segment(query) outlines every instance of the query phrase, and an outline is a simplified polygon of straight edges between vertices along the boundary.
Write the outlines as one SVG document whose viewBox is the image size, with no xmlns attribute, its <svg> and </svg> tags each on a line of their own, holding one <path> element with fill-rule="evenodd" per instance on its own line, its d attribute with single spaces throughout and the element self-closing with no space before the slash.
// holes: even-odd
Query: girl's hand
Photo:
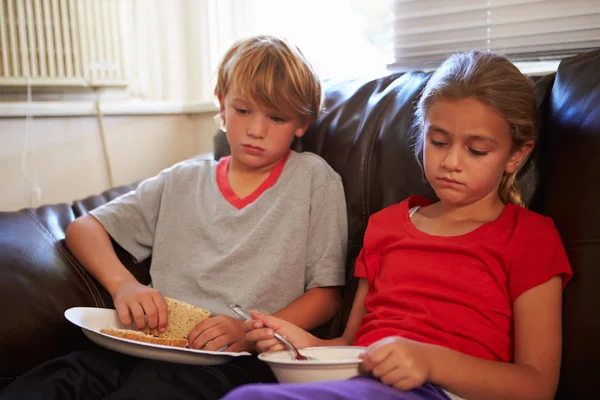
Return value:
<svg viewBox="0 0 600 400">
<path fill-rule="evenodd" d="M 119 316 L 120 321 L 125 325 L 132 324 L 132 315 L 138 329 L 149 328 L 157 328 L 162 332 L 166 329 L 168 321 L 168 312 L 166 303 L 163 297 L 159 291 L 155 289 L 142 284 L 134 280 L 122 283 L 115 292 L 113 296 L 114 304 Z"/>
<path fill-rule="evenodd" d="M 295 325 L 281 319 L 255 311 L 251 311 L 251 316 L 255 319 L 245 321 L 244 326 L 246 333 L 246 339 L 250 342 L 255 343 L 255 348 L 259 353 L 272 351 L 285 350 L 287 347 L 274 337 L 275 332 L 283 336 L 298 348 L 302 348 L 316 346 L 319 340 L 316 337 Z"/>
<path fill-rule="evenodd" d="M 219 315 L 202 321 L 195 326 L 190 333 L 188 337 L 189 348 L 216 351 L 226 346 L 225 351 L 233 352 L 252 351 L 254 345 L 248 342 L 243 328 L 243 321 L 223 315 Z"/>
<path fill-rule="evenodd" d="M 399 337 L 387 337 L 372 344 L 361 357 L 363 361 L 361 365 L 361 369 L 380 379 L 381 382 L 397 389 L 405 391 L 413 389 L 422 385 L 429 380 L 431 369 L 431 361 L 427 358 L 426 344 L 421 343 Z"/>
</svg>

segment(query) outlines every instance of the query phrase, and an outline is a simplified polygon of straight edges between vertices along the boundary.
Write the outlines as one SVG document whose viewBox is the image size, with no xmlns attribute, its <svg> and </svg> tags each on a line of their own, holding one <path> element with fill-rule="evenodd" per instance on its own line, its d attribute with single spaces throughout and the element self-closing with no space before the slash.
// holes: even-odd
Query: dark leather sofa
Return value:
<svg viewBox="0 0 600 400">
<path fill-rule="evenodd" d="M 539 95 L 539 138 L 533 156 L 524 171 L 525 198 L 530 208 L 553 218 L 561 234 L 574 270 L 574 277 L 564 292 L 564 337 L 562 371 L 557 399 L 579 400 L 598 399 L 600 368 L 600 49 L 563 60 L 556 74 L 534 77 Z M 77 217 L 131 189 L 133 185 L 114 189 L 70 204 L 49 205 L 15 212 L 0 212 L 0 390 L 15 377 L 46 360 L 92 344 L 63 317 L 64 310 L 74 306 L 112 307 L 111 298 L 77 262 L 67 249 L 63 240 L 67 225 Z M 344 179 L 349 219 L 349 255 L 347 273 L 351 278 L 354 261 L 359 251 L 369 215 L 412 194 L 434 196 L 412 154 L 410 143 L 410 127 L 414 103 L 430 74 L 416 72 L 330 84 L 326 91 L 326 111 L 297 146 L 299 150 L 311 151 L 323 156 Z M 350 308 L 355 287 L 351 279 L 345 291 L 343 310 L 322 334 L 334 335 L 342 331 Z M 121 259 L 142 282 L 149 282 L 148 261 L 135 265 L 130 257 L 115 244 Z M 215 135 L 215 158 L 228 152 L 222 132 Z"/>
</svg>

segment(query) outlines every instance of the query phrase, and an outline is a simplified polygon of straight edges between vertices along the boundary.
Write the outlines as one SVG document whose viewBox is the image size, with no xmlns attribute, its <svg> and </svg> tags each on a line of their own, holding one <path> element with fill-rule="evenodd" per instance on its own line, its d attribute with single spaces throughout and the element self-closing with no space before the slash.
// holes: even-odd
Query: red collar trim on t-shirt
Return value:
<svg viewBox="0 0 600 400">
<path fill-rule="evenodd" d="M 410 208 L 416 206 L 425 207 L 433 203 L 433 202 L 422 196 L 411 196 L 401 204 L 402 208 L 402 218 L 407 228 L 413 235 L 438 241 L 451 241 L 471 239 L 480 239 L 486 237 L 494 237 L 507 228 L 518 206 L 510 203 L 505 206 L 499 217 L 492 221 L 483 224 L 474 230 L 458 236 L 444 236 L 430 235 L 419 230 L 415 226 L 412 222 L 409 212 Z"/>
<path fill-rule="evenodd" d="M 219 160 L 216 171 L 216 180 L 220 191 L 225 199 L 232 205 L 238 209 L 241 209 L 253 202 L 276 183 L 283 170 L 285 164 L 291 153 L 291 149 L 271 171 L 269 175 L 255 191 L 243 198 L 239 198 L 231 188 L 227 175 L 231 156 L 224 157 Z"/>
</svg>

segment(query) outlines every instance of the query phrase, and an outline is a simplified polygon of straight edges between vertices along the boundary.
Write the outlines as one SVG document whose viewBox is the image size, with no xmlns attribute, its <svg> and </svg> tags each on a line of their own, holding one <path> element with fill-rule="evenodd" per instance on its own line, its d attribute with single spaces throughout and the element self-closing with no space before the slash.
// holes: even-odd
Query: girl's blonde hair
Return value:
<svg viewBox="0 0 600 400">
<path fill-rule="evenodd" d="M 453 100 L 473 98 L 494 109 L 508 122 L 512 143 L 512 151 L 519 149 L 525 142 L 535 138 L 535 122 L 537 110 L 534 87 L 530 80 L 519 71 L 506 57 L 491 52 L 475 51 L 468 53 L 456 54 L 450 57 L 434 72 L 423 91 L 415 112 L 415 127 L 417 131 L 415 153 L 420 161 L 423 152 L 425 132 L 423 130 L 426 114 L 433 103 L 438 99 Z M 526 157 L 512 174 L 504 174 L 499 187 L 499 196 L 503 202 L 524 205 L 516 177 L 528 158 Z"/>
<path fill-rule="evenodd" d="M 315 122 L 321 109 L 322 99 L 322 90 L 320 81 L 313 67 L 297 47 L 283 39 L 267 35 L 260 35 L 237 41 L 226 53 L 219 66 L 215 95 L 222 99 L 233 88 L 244 98 L 267 110 L 298 118 L 305 122 L 310 123 Z"/>
</svg>

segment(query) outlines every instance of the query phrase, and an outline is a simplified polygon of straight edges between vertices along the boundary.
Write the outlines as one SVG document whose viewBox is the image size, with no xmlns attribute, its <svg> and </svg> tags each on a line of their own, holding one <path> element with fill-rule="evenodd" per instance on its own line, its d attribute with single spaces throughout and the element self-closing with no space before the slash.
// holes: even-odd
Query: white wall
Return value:
<svg viewBox="0 0 600 400">
<path fill-rule="evenodd" d="M 32 106 L 24 104 L 26 89 L 22 87 L 22 94 L 0 92 L 0 212 L 56 202 L 67 202 L 100 192 L 112 186 L 125 184 L 148 177 L 181 160 L 212 150 L 212 139 L 217 127 L 213 120 L 214 112 L 202 112 L 214 108 L 212 91 L 217 63 L 236 35 L 233 13 L 244 13 L 237 0 L 136 0 L 121 2 L 124 70 L 132 83 L 126 92 L 103 93 L 103 107 L 114 110 L 116 104 L 134 101 L 133 110 L 142 102 L 149 102 L 140 106 L 144 116 L 119 111 L 103 118 L 108 157 L 114 180 L 109 180 L 98 122 L 94 116 L 63 117 L 48 101 L 62 106 L 65 100 L 93 107 L 94 97 L 89 93 L 76 94 L 33 90 Z M 30 125 L 28 143 L 25 147 L 26 131 L 25 113 L 11 114 L 15 108 L 26 110 L 43 110 L 42 114 L 31 112 L 36 116 Z M 35 197 L 30 178 L 35 176 L 41 190 L 41 198 Z M 155 104 L 164 104 L 169 114 L 151 114 L 164 111 L 154 109 Z M 22 166 L 23 153 L 28 157 Z M 57 115 L 53 117 L 40 117 L 36 115 Z M 184 111 L 171 111 L 180 106 Z M 109 63 L 115 60 L 94 60 Z M 153 111 L 144 110 L 146 106 Z"/>
<path fill-rule="evenodd" d="M 98 124 L 95 117 L 71 117 L 67 118 L 37 118 L 31 122 L 25 170 L 30 177 L 34 176 L 33 160 L 35 162 L 41 194 L 38 204 L 32 196 L 32 184 L 22 171 L 22 159 L 25 137 L 25 120 L 21 118 L 0 119 L 0 211 L 9 211 L 36 205 L 72 201 L 92 194 L 96 194 L 110 187 Z M 214 112 L 188 115 L 117 116 L 104 116 L 104 127 L 109 159 L 115 186 L 129 183 L 152 176 L 168 166 L 201 153 L 212 151 L 212 139 L 217 127 L 213 120 Z"/>
</svg>

